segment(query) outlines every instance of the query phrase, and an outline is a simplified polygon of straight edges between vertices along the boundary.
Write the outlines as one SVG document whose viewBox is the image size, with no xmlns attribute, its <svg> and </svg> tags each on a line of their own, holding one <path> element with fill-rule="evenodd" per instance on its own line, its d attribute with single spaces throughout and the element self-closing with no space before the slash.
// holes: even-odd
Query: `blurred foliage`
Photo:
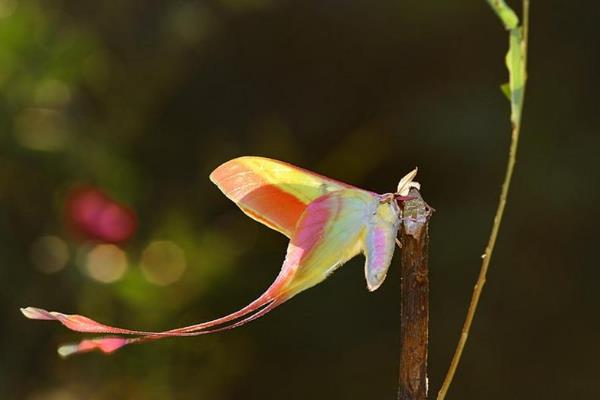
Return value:
<svg viewBox="0 0 600 400">
<path fill-rule="evenodd" d="M 501 57 L 507 45 L 486 2 L 347 1 L 239 0 L 121 2 L 0 0 L 0 309 L 2 313 L 0 392 L 5 399 L 88 399 L 387 398 L 395 394 L 399 327 L 399 275 L 394 267 L 384 286 L 374 294 L 367 293 L 358 257 L 322 284 L 247 327 L 218 335 L 133 346 L 106 358 L 95 353 L 61 361 L 55 352 L 56 345 L 77 337 L 58 326 L 24 320 L 17 308 L 32 305 L 90 315 L 104 321 L 144 329 L 163 329 L 215 317 L 241 307 L 259 294 L 276 275 L 285 253 L 285 238 L 247 218 L 207 180 L 208 173 L 220 163 L 244 153 L 278 158 L 378 192 L 392 191 L 401 176 L 417 164 L 425 198 L 438 210 L 431 225 L 431 387 L 439 385 L 458 335 L 496 203 L 508 142 L 507 105 L 497 87 L 507 79 Z M 596 240 L 599 125 L 598 98 L 600 58 L 595 17 L 585 2 L 567 12 L 562 1 L 532 3 L 528 93 L 518 168 L 494 262 L 472 335 L 449 398 L 596 398 L 600 324 L 596 321 L 598 268 L 592 254 Z M 137 229 L 129 240 L 111 244 L 99 242 L 71 229 L 66 205 L 74 187 L 93 186 L 136 215 Z"/>
</svg>

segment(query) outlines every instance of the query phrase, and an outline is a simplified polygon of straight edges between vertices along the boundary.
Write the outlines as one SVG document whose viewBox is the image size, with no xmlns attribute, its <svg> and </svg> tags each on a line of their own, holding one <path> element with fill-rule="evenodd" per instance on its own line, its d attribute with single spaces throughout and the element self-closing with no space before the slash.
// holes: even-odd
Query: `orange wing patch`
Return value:
<svg viewBox="0 0 600 400">
<path fill-rule="evenodd" d="M 261 157 L 241 157 L 228 161 L 220 166 L 211 173 L 210 178 L 216 185 L 250 217 L 290 237 L 294 231 L 300 217 L 309 203 L 323 195 L 335 191 L 353 187 L 348 185 L 303 169 L 284 162 Z"/>
</svg>

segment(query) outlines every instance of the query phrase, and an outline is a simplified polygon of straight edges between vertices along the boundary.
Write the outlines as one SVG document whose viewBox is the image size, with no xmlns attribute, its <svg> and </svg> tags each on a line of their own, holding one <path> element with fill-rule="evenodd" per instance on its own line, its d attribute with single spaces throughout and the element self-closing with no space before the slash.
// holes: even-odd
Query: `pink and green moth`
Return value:
<svg viewBox="0 0 600 400">
<path fill-rule="evenodd" d="M 110 353 L 126 345 L 176 336 L 196 336 L 235 328 L 262 316 L 299 293 L 323 281 L 342 264 L 362 252 L 366 256 L 365 273 L 368 290 L 374 291 L 383 283 L 392 258 L 402 217 L 401 201 L 406 200 L 410 188 L 419 188 L 419 184 L 413 181 L 417 172 L 416 168 L 401 179 L 395 193 L 378 194 L 334 180 L 284 162 L 266 158 L 246 156 L 234 159 L 223 164 L 211 173 L 210 178 L 241 210 L 252 218 L 282 233 L 290 239 L 285 259 L 279 274 L 267 290 L 255 300 L 238 311 L 211 321 L 161 332 L 139 331 L 108 326 L 81 315 L 70 315 L 32 307 L 20 309 L 27 318 L 41 320 L 57 320 L 72 331 L 112 335 L 60 346 L 58 352 L 62 356 L 94 350 Z"/>
</svg>

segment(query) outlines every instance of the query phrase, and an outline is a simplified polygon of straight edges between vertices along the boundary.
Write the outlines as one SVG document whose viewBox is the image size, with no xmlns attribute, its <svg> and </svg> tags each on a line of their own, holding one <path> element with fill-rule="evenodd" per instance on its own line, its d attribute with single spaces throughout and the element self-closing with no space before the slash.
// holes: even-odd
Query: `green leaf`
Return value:
<svg viewBox="0 0 600 400">
<path fill-rule="evenodd" d="M 501 85 L 500 84 L 500 89 L 504 94 L 509 102 L 510 100 L 511 102 L 511 93 L 510 84 L 511 83 L 507 82 Z"/>
<path fill-rule="evenodd" d="M 506 29 L 509 30 L 516 28 L 518 26 L 519 20 L 517 16 L 513 10 L 506 4 L 504 0 L 487 0 L 487 1 L 503 23 Z"/>
<path fill-rule="evenodd" d="M 487 0 L 488 3 L 503 22 L 505 28 L 509 30 L 509 49 L 506 55 L 505 61 L 509 74 L 509 83 L 501 86 L 501 90 L 508 98 L 511 103 L 511 120 L 514 126 L 520 124 L 523 101 L 526 76 L 525 68 L 526 69 L 524 53 L 524 41 L 522 28 L 518 26 L 519 20 L 513 10 L 506 4 L 504 0 Z"/>
<path fill-rule="evenodd" d="M 515 124 L 520 123 L 525 81 L 525 70 L 522 45 L 523 40 L 521 27 L 510 30 L 509 45 L 509 50 L 506 56 L 506 65 L 509 72 L 510 97 L 511 105 L 511 121 Z"/>
</svg>

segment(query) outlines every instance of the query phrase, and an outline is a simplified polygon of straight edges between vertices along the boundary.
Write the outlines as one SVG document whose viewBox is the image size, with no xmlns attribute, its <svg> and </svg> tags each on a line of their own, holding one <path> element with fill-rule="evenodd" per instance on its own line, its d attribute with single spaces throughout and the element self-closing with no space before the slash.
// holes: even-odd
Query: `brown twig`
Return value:
<svg viewBox="0 0 600 400">
<path fill-rule="evenodd" d="M 431 210 L 416 189 L 411 189 L 409 196 L 413 198 L 404 202 L 403 211 L 403 223 L 401 229 L 402 254 L 401 259 L 401 327 L 400 331 L 401 345 L 398 400 L 426 400 L 428 387 L 427 379 L 428 325 L 429 313 L 428 300 L 429 292 L 428 269 L 428 223 Z"/>
</svg>

